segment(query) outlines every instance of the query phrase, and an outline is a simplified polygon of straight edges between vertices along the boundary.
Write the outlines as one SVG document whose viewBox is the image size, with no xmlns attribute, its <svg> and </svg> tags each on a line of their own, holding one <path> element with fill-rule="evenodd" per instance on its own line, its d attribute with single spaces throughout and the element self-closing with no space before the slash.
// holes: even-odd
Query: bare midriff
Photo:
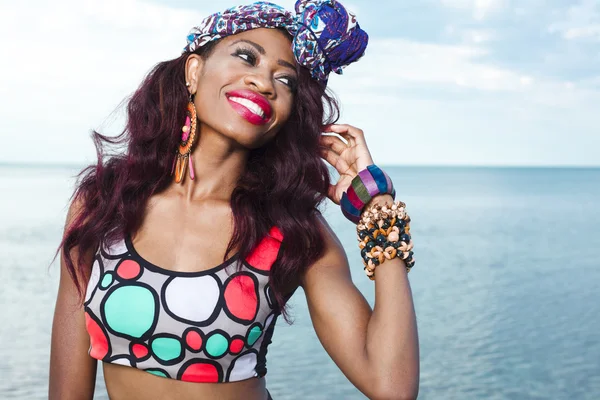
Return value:
<svg viewBox="0 0 600 400">
<path fill-rule="evenodd" d="M 145 400 L 150 399 L 173 400 L 193 400 L 206 399 L 237 400 L 241 399 L 250 400 L 267 400 L 265 378 L 252 378 L 236 382 L 222 383 L 195 383 L 160 377 L 136 368 L 103 362 L 103 369 L 106 386 L 110 400 Z"/>
</svg>

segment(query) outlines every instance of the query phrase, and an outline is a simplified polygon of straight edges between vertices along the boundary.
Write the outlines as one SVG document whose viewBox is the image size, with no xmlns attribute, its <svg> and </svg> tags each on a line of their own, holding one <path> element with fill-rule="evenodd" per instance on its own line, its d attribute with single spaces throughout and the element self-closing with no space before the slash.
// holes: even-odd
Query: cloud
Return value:
<svg viewBox="0 0 600 400">
<path fill-rule="evenodd" d="M 596 25 L 592 25 L 578 28 L 569 28 L 564 31 L 564 37 L 567 39 L 590 38 L 600 39 L 600 24 Z"/>
<path fill-rule="evenodd" d="M 566 81 L 540 75 L 528 74 L 495 65 L 485 58 L 489 50 L 481 46 L 467 45 L 447 45 L 417 42 L 397 38 L 373 40 L 364 59 L 346 69 L 343 76 L 331 77 L 331 86 L 343 101 L 343 122 L 359 125 L 367 134 L 368 142 L 383 163 L 460 165 L 467 164 L 511 165 L 536 164 L 551 164 L 551 159 L 574 165 L 599 162 L 595 149 L 600 146 L 600 119 L 595 110 L 600 101 L 600 90 L 591 83 L 599 84 L 598 78 L 585 83 Z"/>
<path fill-rule="evenodd" d="M 451 24 L 446 26 L 444 30 L 444 34 L 449 38 L 455 39 L 464 44 L 473 45 L 482 45 L 489 42 L 497 39 L 498 33 L 491 29 L 482 29 L 462 28 Z"/>
<path fill-rule="evenodd" d="M 488 91 L 519 91 L 525 89 L 524 78 L 527 83 L 531 83 L 528 77 L 513 71 L 484 63 L 478 60 L 489 53 L 486 48 L 467 45 L 447 45 L 418 42 L 404 39 L 381 39 L 371 41 L 367 56 L 368 62 L 361 62 L 349 68 L 356 68 L 356 78 L 366 87 L 376 88 L 418 83 L 431 84 L 443 87 L 462 87 Z M 375 69 L 377 74 L 372 74 Z"/>
<path fill-rule="evenodd" d="M 504 6 L 504 0 L 441 0 L 441 4 L 447 7 L 456 9 L 469 11 L 474 19 L 479 20 L 484 20 L 492 14 L 496 13 L 502 10 Z"/>
<path fill-rule="evenodd" d="M 598 82 L 598 78 L 580 82 L 576 82 L 529 74 L 495 65 L 487 61 L 488 50 L 484 47 L 471 45 L 447 45 L 418 42 L 398 38 L 394 39 L 378 39 L 371 42 L 368 52 L 362 60 L 346 69 L 344 74 L 352 76 L 346 80 L 351 83 L 353 98 L 360 102 L 371 101 L 369 95 L 386 103 L 393 101 L 394 95 L 408 90 L 433 99 L 446 97 L 465 98 L 488 101 L 494 96 L 501 99 L 514 98 L 505 107 L 512 107 L 511 104 L 530 105 L 554 108 L 580 108 L 592 112 L 591 105 L 600 103 L 600 92 L 592 85 Z M 341 91 L 346 91 L 340 78 Z"/>
<path fill-rule="evenodd" d="M 593 89 L 600 90 L 600 75 L 598 75 L 584 80 L 580 83 L 583 87 L 587 87 Z"/>
<path fill-rule="evenodd" d="M 552 33 L 557 32 L 561 34 L 563 38 L 570 40 L 581 39 L 600 40 L 600 4 L 595 0 L 584 0 L 579 3 L 568 8 L 565 18 L 557 22 L 551 24 L 548 29 Z"/>
<path fill-rule="evenodd" d="M 0 83 L 4 106 L 0 111 L 0 128 L 2 132 L 18 131 L 22 121 L 29 121 L 42 130 L 49 127 L 67 126 L 72 129 L 62 129 L 52 135 L 59 141 L 68 137 L 80 144 L 88 139 L 87 134 L 92 127 L 98 126 L 120 101 L 134 91 L 144 75 L 157 61 L 177 57 L 185 44 L 185 37 L 190 27 L 199 21 L 203 14 L 194 10 L 184 10 L 137 0 L 82 1 L 64 0 L 56 2 L 19 2 L 3 3 L 0 9 L 0 36 L 11 39 L 2 42 L 3 58 L 11 62 L 3 62 Z M 10 157 L 10 152 L 0 150 L 0 159 Z M 35 107 L 12 107 L 17 104 L 35 104 Z M 86 134 L 74 136 L 73 129 Z"/>
</svg>

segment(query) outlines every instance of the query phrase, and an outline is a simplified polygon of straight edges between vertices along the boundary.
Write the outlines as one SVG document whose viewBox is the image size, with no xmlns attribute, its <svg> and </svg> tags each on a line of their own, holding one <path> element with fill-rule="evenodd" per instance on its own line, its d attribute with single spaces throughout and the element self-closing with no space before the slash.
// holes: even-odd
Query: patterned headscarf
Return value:
<svg viewBox="0 0 600 400">
<path fill-rule="evenodd" d="M 355 15 L 348 11 L 336 0 L 298 0 L 295 5 L 295 15 L 282 7 L 272 3 L 259 1 L 249 5 L 236 6 L 219 13 L 208 16 L 198 26 L 193 28 L 187 38 L 187 44 L 182 52 L 193 52 L 208 42 L 255 28 L 284 28 L 293 36 L 292 49 L 297 62 L 310 70 L 313 78 L 326 85 L 331 71 L 342 75 L 342 68 L 358 60 L 363 56 L 368 43 L 368 34 L 359 27 Z"/>
</svg>

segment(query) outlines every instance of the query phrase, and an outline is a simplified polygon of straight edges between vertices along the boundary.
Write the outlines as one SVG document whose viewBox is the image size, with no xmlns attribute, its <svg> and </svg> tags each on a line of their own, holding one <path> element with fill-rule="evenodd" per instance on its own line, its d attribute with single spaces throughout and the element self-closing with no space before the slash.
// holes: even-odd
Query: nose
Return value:
<svg viewBox="0 0 600 400">
<path fill-rule="evenodd" d="M 270 75 L 265 71 L 261 72 L 256 72 L 247 74 L 244 80 L 247 85 L 252 86 L 259 92 L 265 96 L 270 97 L 274 96 L 275 92 L 273 81 Z"/>
</svg>

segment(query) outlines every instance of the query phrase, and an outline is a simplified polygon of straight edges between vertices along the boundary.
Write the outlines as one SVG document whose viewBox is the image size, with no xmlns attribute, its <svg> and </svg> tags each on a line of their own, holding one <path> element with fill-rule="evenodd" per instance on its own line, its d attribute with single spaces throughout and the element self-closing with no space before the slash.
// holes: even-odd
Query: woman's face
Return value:
<svg viewBox="0 0 600 400">
<path fill-rule="evenodd" d="M 297 79 L 296 64 L 289 39 L 277 29 L 257 28 L 223 38 L 215 47 L 211 55 L 205 60 L 196 55 L 190 55 L 186 65 L 186 76 L 192 92 L 196 93 L 195 104 L 200 125 L 200 132 L 211 130 L 230 138 L 247 148 L 258 148 L 272 139 L 289 118 L 293 104 Z"/>
</svg>

